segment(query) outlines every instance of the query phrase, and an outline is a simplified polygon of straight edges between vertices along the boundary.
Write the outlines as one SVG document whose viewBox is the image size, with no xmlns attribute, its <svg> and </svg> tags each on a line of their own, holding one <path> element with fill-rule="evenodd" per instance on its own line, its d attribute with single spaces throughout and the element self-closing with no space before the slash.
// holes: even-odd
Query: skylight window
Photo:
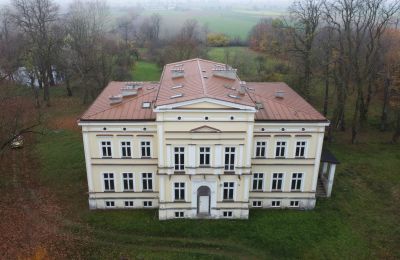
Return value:
<svg viewBox="0 0 400 260">
<path fill-rule="evenodd" d="M 228 96 L 232 98 L 239 99 L 239 96 L 232 94 L 228 94 Z"/>
<path fill-rule="evenodd" d="M 150 108 L 151 106 L 151 102 L 143 102 L 142 104 L 142 108 Z"/>
<path fill-rule="evenodd" d="M 176 89 L 181 88 L 184 86 L 181 84 L 177 85 L 176 85 L 172 87 L 172 89 Z"/>
<path fill-rule="evenodd" d="M 184 95 L 181 93 L 174 95 L 170 97 L 171 99 L 176 98 L 182 97 Z"/>
</svg>

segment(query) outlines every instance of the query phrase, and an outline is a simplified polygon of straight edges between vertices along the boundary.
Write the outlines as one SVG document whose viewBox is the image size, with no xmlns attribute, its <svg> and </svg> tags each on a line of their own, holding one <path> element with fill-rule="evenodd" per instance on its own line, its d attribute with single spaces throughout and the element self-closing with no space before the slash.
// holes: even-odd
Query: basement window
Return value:
<svg viewBox="0 0 400 260">
<path fill-rule="evenodd" d="M 106 208 L 114 208 L 115 206 L 115 201 L 105 201 L 105 204 Z"/>
<path fill-rule="evenodd" d="M 143 207 L 147 208 L 152 207 L 152 201 L 143 201 Z"/>
<path fill-rule="evenodd" d="M 124 205 L 126 208 L 130 208 L 134 207 L 134 201 L 132 200 L 127 200 L 129 201 L 124 201 Z"/>
<path fill-rule="evenodd" d="M 299 201 L 290 201 L 290 207 L 299 207 Z"/>
<path fill-rule="evenodd" d="M 256 207 L 255 208 L 263 206 L 262 205 L 262 201 L 253 201 L 252 203 L 252 207 Z"/>
<path fill-rule="evenodd" d="M 142 108 L 150 108 L 151 106 L 151 102 L 143 102 L 142 104 Z"/>
<path fill-rule="evenodd" d="M 232 218 L 233 216 L 233 212 L 231 211 L 223 211 L 223 217 L 226 218 Z"/>
<path fill-rule="evenodd" d="M 277 201 L 272 201 L 272 202 L 271 206 L 274 207 L 280 207 L 281 203 L 281 201 L 275 200 Z"/>
<path fill-rule="evenodd" d="M 184 212 L 182 211 L 176 211 L 175 214 L 175 218 L 184 218 Z"/>
</svg>

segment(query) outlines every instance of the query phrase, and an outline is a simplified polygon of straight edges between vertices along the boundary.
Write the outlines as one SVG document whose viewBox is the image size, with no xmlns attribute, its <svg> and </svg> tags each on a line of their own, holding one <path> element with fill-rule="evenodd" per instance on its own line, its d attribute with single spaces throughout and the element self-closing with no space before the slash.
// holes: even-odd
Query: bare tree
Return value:
<svg viewBox="0 0 400 260">
<path fill-rule="evenodd" d="M 57 47 L 56 42 L 53 37 L 53 27 L 56 23 L 59 17 L 58 14 L 58 6 L 50 0 L 12 0 L 14 10 L 12 15 L 13 19 L 17 25 L 24 33 L 29 41 L 27 46 L 32 54 L 33 62 L 38 69 L 40 80 L 43 84 L 44 94 L 44 99 L 49 107 L 50 104 L 50 98 L 49 89 L 51 73 L 51 69 L 53 61 L 53 52 Z"/>
</svg>

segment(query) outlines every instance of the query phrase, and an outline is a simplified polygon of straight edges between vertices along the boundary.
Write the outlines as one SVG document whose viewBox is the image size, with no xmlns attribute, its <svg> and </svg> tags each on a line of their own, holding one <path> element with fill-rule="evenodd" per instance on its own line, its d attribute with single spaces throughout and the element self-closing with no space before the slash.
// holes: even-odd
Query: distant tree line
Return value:
<svg viewBox="0 0 400 260">
<path fill-rule="evenodd" d="M 268 57 L 272 57 L 287 61 L 290 68 L 290 74 L 294 76 L 291 83 L 308 99 L 312 98 L 312 92 L 322 88 L 323 98 L 323 115 L 331 114 L 331 130 L 338 130 L 345 131 L 350 126 L 352 143 L 357 143 L 360 130 L 366 125 L 373 99 L 382 99 L 381 130 L 386 131 L 390 123 L 394 125 L 395 131 L 393 138 L 394 142 L 398 141 L 400 134 L 399 104 L 400 82 L 400 54 L 398 21 L 400 5 L 399 1 L 373 0 L 302 0 L 294 2 L 290 7 L 288 16 L 280 19 L 262 19 L 254 26 L 249 35 L 249 44 L 252 49 L 262 52 Z M 351 122 L 348 127 L 345 122 Z"/>
</svg>

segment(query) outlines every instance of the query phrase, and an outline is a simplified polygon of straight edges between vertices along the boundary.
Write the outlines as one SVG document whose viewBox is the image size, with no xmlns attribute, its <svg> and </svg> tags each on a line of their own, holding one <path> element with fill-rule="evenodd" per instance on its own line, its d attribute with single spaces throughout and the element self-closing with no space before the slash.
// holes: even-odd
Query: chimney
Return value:
<svg viewBox="0 0 400 260">
<path fill-rule="evenodd" d="M 122 102 L 122 95 L 116 95 L 114 96 L 110 96 L 109 99 L 111 105 L 117 104 Z"/>
<path fill-rule="evenodd" d="M 239 92 L 240 95 L 244 95 L 246 92 L 246 82 L 244 81 L 240 81 L 240 85 Z"/>
</svg>

